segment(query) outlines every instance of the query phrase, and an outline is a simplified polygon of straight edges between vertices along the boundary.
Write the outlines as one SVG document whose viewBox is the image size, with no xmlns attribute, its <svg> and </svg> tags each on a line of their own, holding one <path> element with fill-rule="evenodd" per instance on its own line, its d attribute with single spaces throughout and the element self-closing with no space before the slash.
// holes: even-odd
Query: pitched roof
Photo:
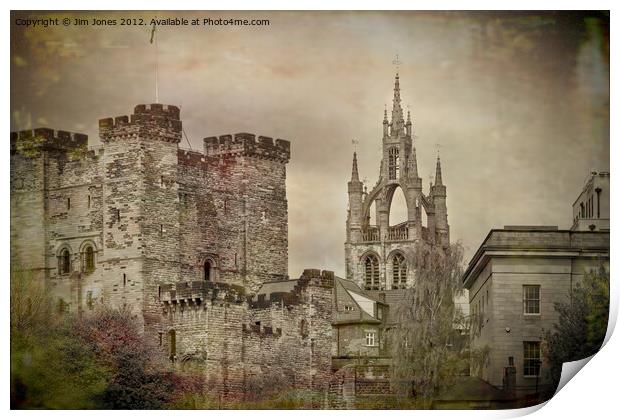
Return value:
<svg viewBox="0 0 620 420">
<path fill-rule="evenodd" d="M 335 277 L 334 284 L 334 301 L 333 324 L 340 324 L 363 323 L 380 323 L 383 322 L 374 316 L 375 306 L 382 303 L 376 299 L 369 295 L 352 281 Z M 339 310 L 338 306 L 339 298 L 342 298 L 349 302 L 355 309 L 352 311 Z"/>
</svg>

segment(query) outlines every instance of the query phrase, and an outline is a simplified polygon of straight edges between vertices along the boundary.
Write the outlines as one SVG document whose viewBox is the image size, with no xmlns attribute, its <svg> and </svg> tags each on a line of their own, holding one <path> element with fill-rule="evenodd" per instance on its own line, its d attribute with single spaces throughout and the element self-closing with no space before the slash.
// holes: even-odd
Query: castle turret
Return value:
<svg viewBox="0 0 620 420">
<path fill-rule="evenodd" d="M 177 171 L 178 147 L 182 133 L 179 107 L 152 103 L 151 105 L 136 105 L 133 115 L 99 120 L 100 137 L 104 145 L 103 168 L 104 179 L 103 192 L 103 229 L 106 278 L 105 291 L 108 302 L 114 306 L 127 306 L 144 316 L 144 320 L 160 315 L 156 299 L 158 287 L 163 282 L 180 282 L 179 239 L 178 193 Z"/>
<path fill-rule="evenodd" d="M 222 276 L 221 280 L 246 287 L 249 291 L 255 292 L 264 282 L 287 278 L 288 272 L 288 208 L 286 194 L 286 165 L 290 158 L 290 141 L 255 135 L 250 133 L 239 133 L 232 135 L 204 138 L 204 147 L 206 162 L 210 168 L 208 181 L 213 187 L 213 199 L 217 212 L 222 215 L 219 225 L 221 233 L 219 247 L 226 251 L 219 255 L 219 269 Z"/>
</svg>

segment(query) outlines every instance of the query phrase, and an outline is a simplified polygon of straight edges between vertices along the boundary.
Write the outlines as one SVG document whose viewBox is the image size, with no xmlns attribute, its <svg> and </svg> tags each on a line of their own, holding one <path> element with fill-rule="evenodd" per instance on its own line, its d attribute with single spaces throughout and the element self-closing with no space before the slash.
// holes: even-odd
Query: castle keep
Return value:
<svg viewBox="0 0 620 420">
<path fill-rule="evenodd" d="M 291 280 L 288 289 L 269 294 L 258 293 L 264 284 L 288 280 L 286 170 L 290 155 L 289 141 L 244 133 L 205 138 L 203 153 L 180 149 L 182 126 L 179 107 L 154 104 L 136 106 L 132 115 L 99 120 L 100 149 L 88 150 L 88 136 L 45 128 L 11 133 L 11 266 L 29 269 L 50 286 L 60 311 L 88 312 L 100 304 L 130 308 L 142 322 L 145 333 L 167 348 L 171 359 L 179 363 L 199 361 L 206 366 L 207 381 L 222 397 L 237 396 L 259 385 L 267 374 L 276 375 L 281 381 L 309 388 L 325 384 L 330 366 L 333 273 L 307 269 L 299 280 Z"/>
</svg>

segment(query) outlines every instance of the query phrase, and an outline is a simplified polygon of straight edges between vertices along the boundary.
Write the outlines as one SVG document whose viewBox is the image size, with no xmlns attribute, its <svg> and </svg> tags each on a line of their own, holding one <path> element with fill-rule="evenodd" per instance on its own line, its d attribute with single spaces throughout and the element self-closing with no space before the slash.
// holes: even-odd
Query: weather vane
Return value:
<svg viewBox="0 0 620 420">
<path fill-rule="evenodd" d="M 351 140 L 353 147 L 354 145 L 354 150 L 356 153 L 357 144 L 359 144 L 359 141 L 354 139 Z"/>
<path fill-rule="evenodd" d="M 399 58 L 399 54 L 397 54 L 396 53 L 395 58 L 392 62 L 396 67 L 397 73 L 399 70 L 399 68 L 402 63 Z"/>
<path fill-rule="evenodd" d="M 435 145 L 437 149 L 437 154 L 439 157 L 440 152 L 440 148 L 443 146 L 439 143 L 436 143 Z"/>
</svg>

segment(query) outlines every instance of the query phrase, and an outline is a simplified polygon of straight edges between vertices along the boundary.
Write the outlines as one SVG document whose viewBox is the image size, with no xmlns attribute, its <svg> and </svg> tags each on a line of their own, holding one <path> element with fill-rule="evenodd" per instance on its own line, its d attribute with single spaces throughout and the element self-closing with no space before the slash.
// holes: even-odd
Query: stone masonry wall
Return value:
<svg viewBox="0 0 620 420">
<path fill-rule="evenodd" d="M 331 299 L 334 274 L 317 270 L 307 271 L 300 281 L 294 293 L 273 293 L 270 300 L 245 295 L 245 291 L 237 286 L 219 283 L 196 282 L 162 286 L 161 294 L 163 321 L 159 328 L 162 335 L 162 344 L 172 351 L 171 330 L 175 338 L 174 359 L 178 365 L 196 361 L 202 367 L 208 388 L 222 400 L 247 398 L 263 389 L 292 386 L 298 389 L 322 389 L 329 384 L 331 363 Z"/>
</svg>

